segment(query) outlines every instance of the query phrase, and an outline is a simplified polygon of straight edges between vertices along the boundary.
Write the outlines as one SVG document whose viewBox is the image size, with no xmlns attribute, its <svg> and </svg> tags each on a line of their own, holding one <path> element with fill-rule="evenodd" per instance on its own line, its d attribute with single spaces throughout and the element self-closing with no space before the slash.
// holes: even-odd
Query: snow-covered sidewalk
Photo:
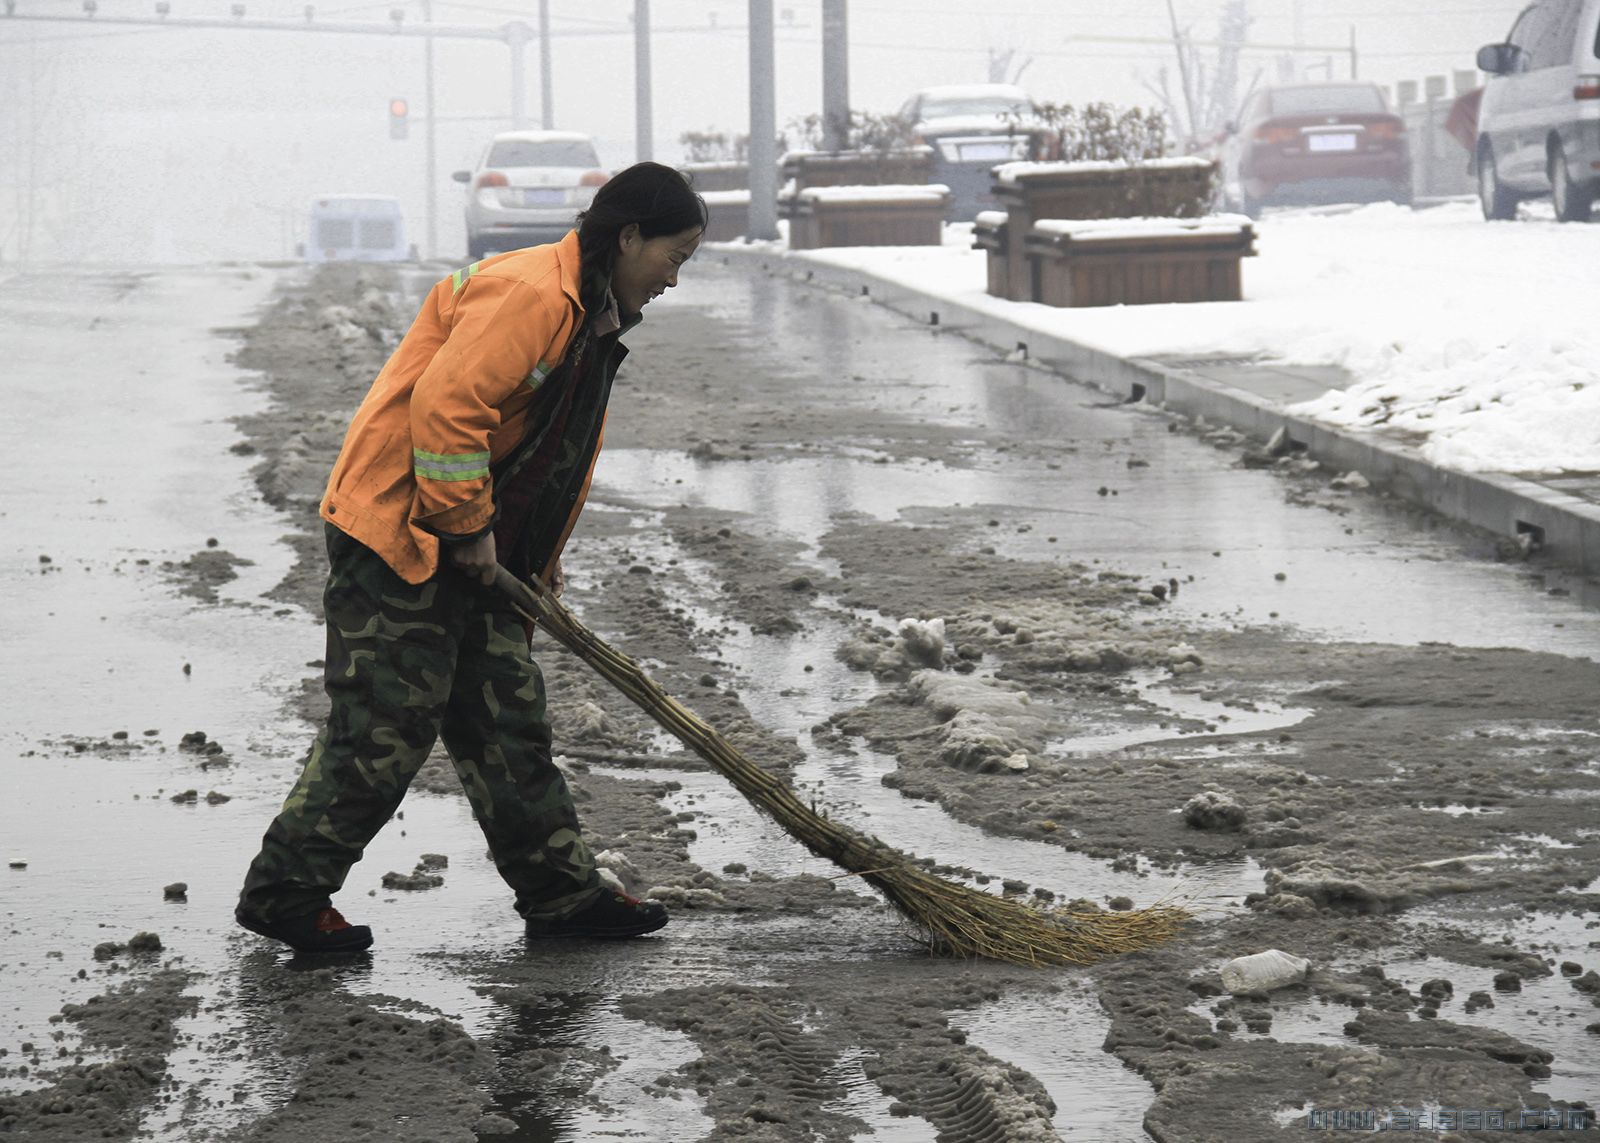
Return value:
<svg viewBox="0 0 1600 1143">
<path fill-rule="evenodd" d="M 1342 366 L 1356 381 L 1293 410 L 1334 426 L 1401 430 L 1433 464 L 1465 471 L 1540 474 L 1600 470 L 1600 323 L 1594 318 L 1595 286 L 1600 280 L 1600 225 L 1565 225 L 1533 218 L 1509 223 L 1485 223 L 1475 204 L 1459 202 L 1416 211 L 1385 204 L 1353 210 L 1270 214 L 1257 223 L 1259 254 L 1244 261 L 1244 302 L 1067 310 L 988 297 L 983 252 L 971 248 L 971 226 L 947 226 L 944 246 L 816 250 L 793 255 L 861 270 L 1119 357 L 1235 355 L 1293 364 Z"/>
</svg>

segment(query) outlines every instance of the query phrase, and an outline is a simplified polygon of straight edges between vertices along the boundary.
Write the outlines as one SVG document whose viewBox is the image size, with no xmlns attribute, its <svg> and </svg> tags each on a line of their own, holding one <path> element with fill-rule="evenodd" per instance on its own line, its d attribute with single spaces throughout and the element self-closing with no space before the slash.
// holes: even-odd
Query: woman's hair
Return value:
<svg viewBox="0 0 1600 1143">
<path fill-rule="evenodd" d="M 601 288 L 600 283 L 609 281 L 617 253 L 619 233 L 630 224 L 638 224 L 641 237 L 648 239 L 706 227 L 708 217 L 705 202 L 682 173 L 664 164 L 646 161 L 634 164 L 615 175 L 599 188 L 589 208 L 577 215 L 585 308 L 589 308 L 591 288 Z"/>
</svg>

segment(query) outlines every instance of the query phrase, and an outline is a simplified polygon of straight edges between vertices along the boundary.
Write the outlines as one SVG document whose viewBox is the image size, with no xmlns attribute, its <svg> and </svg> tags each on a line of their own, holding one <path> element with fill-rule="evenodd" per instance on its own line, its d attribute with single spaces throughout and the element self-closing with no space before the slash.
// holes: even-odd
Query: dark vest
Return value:
<svg viewBox="0 0 1600 1143">
<path fill-rule="evenodd" d="M 498 561 L 519 578 L 548 574 L 597 452 L 613 379 L 628 350 L 619 340 L 621 329 L 593 338 L 585 323 L 564 361 L 541 382 L 526 419 L 527 429 L 520 444 L 491 468 L 496 514 L 494 531 Z"/>
</svg>

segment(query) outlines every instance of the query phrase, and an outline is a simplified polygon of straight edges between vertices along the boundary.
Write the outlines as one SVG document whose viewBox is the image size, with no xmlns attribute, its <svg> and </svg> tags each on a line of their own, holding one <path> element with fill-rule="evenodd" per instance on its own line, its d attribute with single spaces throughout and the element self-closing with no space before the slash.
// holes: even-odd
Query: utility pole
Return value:
<svg viewBox="0 0 1600 1143">
<path fill-rule="evenodd" d="M 822 0 L 822 36 L 823 70 L 822 82 L 823 146 L 826 151 L 840 151 L 846 149 L 849 124 L 848 43 L 847 0 Z"/>
<path fill-rule="evenodd" d="M 526 97 L 525 62 L 525 48 L 531 34 L 526 24 L 515 22 L 506 26 L 508 47 L 510 52 L 510 77 L 511 81 L 510 110 L 513 130 L 521 130 L 527 127 L 525 108 Z"/>
<path fill-rule="evenodd" d="M 755 240 L 777 239 L 777 178 L 774 20 L 772 0 L 749 0 L 749 81 L 750 95 L 749 167 L 750 197 L 748 238 Z"/>
<path fill-rule="evenodd" d="M 38 210 L 39 186 L 39 143 L 44 134 L 40 125 L 39 96 L 40 90 L 37 43 L 34 38 L 30 38 L 28 52 L 28 102 L 30 119 L 27 148 L 27 165 L 28 173 L 25 211 L 19 246 L 19 260 L 25 264 L 30 261 Z"/>
<path fill-rule="evenodd" d="M 1305 73 L 1301 59 L 1301 55 L 1305 41 L 1304 30 L 1304 5 L 1303 0 L 1293 0 L 1292 7 L 1292 42 L 1295 46 L 1294 63 L 1296 81 L 1304 78 Z M 1327 78 L 1332 79 L 1331 68 Z"/>
<path fill-rule="evenodd" d="M 636 107 L 636 162 L 653 159 L 653 115 L 649 0 L 634 0 L 634 28 Z"/>
<path fill-rule="evenodd" d="M 430 33 L 424 41 L 425 75 L 424 109 L 425 165 L 426 257 L 431 258 L 438 257 L 437 217 L 437 177 L 436 164 L 434 39 Z M 432 26 L 432 0 L 421 0 L 424 24 Z"/>
<path fill-rule="evenodd" d="M 551 40 L 549 22 L 549 0 L 539 0 L 538 30 L 540 45 L 541 99 L 541 126 L 548 131 L 554 128 L 552 62 Z"/>
</svg>

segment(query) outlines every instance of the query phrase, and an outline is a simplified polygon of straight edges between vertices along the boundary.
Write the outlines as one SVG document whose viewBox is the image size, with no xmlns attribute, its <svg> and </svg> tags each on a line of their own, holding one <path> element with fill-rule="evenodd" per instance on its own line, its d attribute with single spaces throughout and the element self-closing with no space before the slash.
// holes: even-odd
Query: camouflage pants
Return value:
<svg viewBox="0 0 1600 1143">
<path fill-rule="evenodd" d="M 326 684 L 332 711 L 282 809 L 267 831 L 241 893 L 241 908 L 269 921 L 325 907 L 376 832 L 389 820 L 437 739 L 442 736 L 500 873 L 514 891 L 517 911 L 529 919 L 561 919 L 589 903 L 601 891 L 592 856 L 582 837 L 571 793 L 552 759 L 542 674 L 528 655 L 522 621 L 489 590 L 446 568 L 421 586 L 405 583 L 372 551 L 331 526 L 327 528 L 330 574 L 324 597 L 327 627 Z"/>
</svg>

